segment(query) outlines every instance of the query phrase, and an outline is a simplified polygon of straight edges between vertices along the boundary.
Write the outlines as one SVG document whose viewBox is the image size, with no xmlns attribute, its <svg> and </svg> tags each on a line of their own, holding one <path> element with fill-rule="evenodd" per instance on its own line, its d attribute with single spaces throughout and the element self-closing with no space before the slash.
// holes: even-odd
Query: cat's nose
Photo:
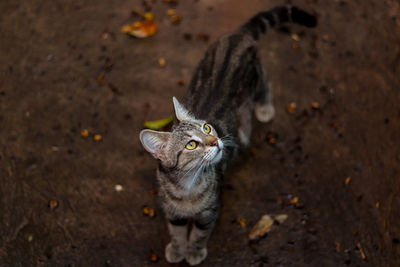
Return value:
<svg viewBox="0 0 400 267">
<path fill-rule="evenodd" d="M 212 146 L 218 146 L 218 139 L 214 137 L 210 136 L 209 135 L 206 139 L 206 141 L 207 145 Z"/>
</svg>

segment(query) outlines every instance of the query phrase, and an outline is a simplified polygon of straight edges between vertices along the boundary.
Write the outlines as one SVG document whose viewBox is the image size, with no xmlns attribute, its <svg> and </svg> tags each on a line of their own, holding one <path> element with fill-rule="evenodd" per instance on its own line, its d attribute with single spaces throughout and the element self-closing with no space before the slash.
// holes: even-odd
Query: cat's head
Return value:
<svg viewBox="0 0 400 267">
<path fill-rule="evenodd" d="M 213 126 L 204 121 L 196 119 L 174 96 L 173 98 L 174 108 L 179 124 L 173 128 L 172 132 L 165 132 L 149 130 L 142 130 L 140 134 L 140 140 L 145 149 L 157 159 L 161 161 L 163 167 L 189 172 L 194 171 L 202 167 L 213 165 L 219 162 L 222 158 L 224 145 Z"/>
</svg>

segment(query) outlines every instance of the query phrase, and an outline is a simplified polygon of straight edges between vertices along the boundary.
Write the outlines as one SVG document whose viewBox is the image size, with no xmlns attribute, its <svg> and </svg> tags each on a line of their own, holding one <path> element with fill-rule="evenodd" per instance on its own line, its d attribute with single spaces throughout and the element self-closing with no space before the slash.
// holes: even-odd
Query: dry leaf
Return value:
<svg viewBox="0 0 400 267">
<path fill-rule="evenodd" d="M 295 197 L 290 200 L 290 204 L 294 204 L 297 205 L 299 201 L 298 197 Z"/>
<path fill-rule="evenodd" d="M 182 16 L 177 14 L 176 14 L 172 16 L 171 17 L 171 22 L 176 25 L 180 23 L 182 19 Z"/>
<path fill-rule="evenodd" d="M 183 79 L 179 79 L 181 80 L 178 80 L 177 84 L 180 86 L 184 86 L 185 85 L 185 81 Z"/>
<path fill-rule="evenodd" d="M 158 63 L 160 67 L 165 67 L 166 63 L 166 62 L 165 58 L 159 58 Z"/>
<path fill-rule="evenodd" d="M 93 140 L 97 142 L 101 141 L 102 140 L 102 136 L 100 134 L 96 134 L 95 136 L 94 134 Z"/>
<path fill-rule="evenodd" d="M 97 82 L 98 80 L 98 85 L 103 85 L 104 83 L 104 79 L 105 75 L 104 74 L 100 74 L 99 76 L 98 74 Z"/>
<path fill-rule="evenodd" d="M 157 195 L 158 191 L 157 189 L 153 189 L 148 192 L 152 195 Z"/>
<path fill-rule="evenodd" d="M 366 256 L 362 248 L 360 243 L 357 243 L 357 248 L 359 249 L 361 256 L 362 260 L 366 260 L 367 257 Z"/>
<path fill-rule="evenodd" d="M 166 12 L 167 15 L 170 16 L 174 15 L 175 14 L 175 10 L 173 9 L 168 9 Z"/>
<path fill-rule="evenodd" d="M 154 217 L 155 216 L 155 212 L 154 209 L 146 206 L 143 208 L 143 214 L 144 214 L 150 217 Z"/>
<path fill-rule="evenodd" d="M 157 254 L 153 252 L 152 251 L 150 258 L 151 262 L 158 262 L 159 259 Z"/>
<path fill-rule="evenodd" d="M 138 38 L 145 38 L 151 36 L 155 34 L 157 30 L 157 26 L 155 22 L 153 13 L 149 12 L 148 12 L 144 14 L 144 20 L 130 24 L 125 25 L 121 27 L 121 33 L 125 33 Z"/>
<path fill-rule="evenodd" d="M 244 218 L 240 218 L 238 219 L 237 220 L 237 221 L 243 229 L 244 228 L 246 227 L 246 220 Z"/>
<path fill-rule="evenodd" d="M 286 106 L 286 111 L 289 113 L 294 113 L 295 107 L 296 109 L 296 104 L 293 102 L 289 104 Z"/>
<path fill-rule="evenodd" d="M 52 210 L 53 210 L 59 207 L 59 202 L 56 200 L 50 200 L 48 204 L 49 208 Z"/>
<path fill-rule="evenodd" d="M 336 241 L 335 242 L 335 247 L 337 252 L 340 252 L 341 248 L 341 243 Z"/>
<path fill-rule="evenodd" d="M 7 252 L 3 251 L 5 250 L 0 249 L 0 254 L 6 257 L 8 256 Z"/>
<path fill-rule="evenodd" d="M 168 3 L 176 4 L 177 2 L 177 0 L 163 0 L 163 2 Z"/>
<path fill-rule="evenodd" d="M 275 215 L 274 218 L 274 219 L 280 223 L 281 225 L 288 217 L 288 215 L 284 214 L 277 214 L 279 215 Z"/>
<path fill-rule="evenodd" d="M 264 215 L 251 230 L 248 236 L 250 240 L 254 240 L 263 236 L 270 231 L 271 227 L 272 226 L 274 222 L 270 215 Z"/>
<path fill-rule="evenodd" d="M 346 178 L 345 183 L 347 186 L 351 181 L 351 177 L 350 176 Z"/>
<path fill-rule="evenodd" d="M 315 109 L 319 109 L 320 108 L 320 104 L 317 102 L 312 102 L 311 105 L 312 108 Z"/>
<path fill-rule="evenodd" d="M 154 121 L 145 121 L 144 123 L 144 127 L 154 130 L 158 130 L 164 127 L 172 122 L 174 118 L 172 114 L 171 116 L 165 119 L 158 120 Z"/>
<path fill-rule="evenodd" d="M 89 135 L 89 131 L 86 129 L 85 129 L 81 131 L 81 135 L 83 138 L 87 138 Z"/>
<path fill-rule="evenodd" d="M 291 34 L 291 38 L 296 41 L 300 41 L 300 36 L 296 34 L 292 33 L 294 34 Z"/>
<path fill-rule="evenodd" d="M 297 43 L 293 43 L 292 48 L 296 50 L 299 50 L 300 48 L 300 47 Z"/>
</svg>

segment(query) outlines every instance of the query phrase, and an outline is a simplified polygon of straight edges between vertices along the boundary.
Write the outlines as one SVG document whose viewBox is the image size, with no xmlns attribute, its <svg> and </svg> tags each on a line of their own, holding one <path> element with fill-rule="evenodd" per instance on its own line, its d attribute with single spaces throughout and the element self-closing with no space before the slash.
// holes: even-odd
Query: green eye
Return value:
<svg viewBox="0 0 400 267">
<path fill-rule="evenodd" d="M 192 150 L 198 147 L 196 146 L 198 145 L 197 142 L 192 140 L 193 141 L 188 142 L 185 147 L 186 147 L 186 149 Z"/>
<path fill-rule="evenodd" d="M 211 128 L 210 125 L 206 124 L 204 124 L 203 129 L 204 132 L 207 133 L 207 134 L 211 132 Z"/>
</svg>

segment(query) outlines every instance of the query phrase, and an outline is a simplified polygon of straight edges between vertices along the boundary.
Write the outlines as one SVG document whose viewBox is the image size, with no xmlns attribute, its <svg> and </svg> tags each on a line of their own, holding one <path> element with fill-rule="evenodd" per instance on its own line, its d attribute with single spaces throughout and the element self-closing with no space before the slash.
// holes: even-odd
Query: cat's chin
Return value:
<svg viewBox="0 0 400 267">
<path fill-rule="evenodd" d="M 215 165 L 216 164 L 222 159 L 223 151 L 222 149 L 219 149 L 218 153 L 217 151 L 216 154 L 212 159 L 210 162 L 211 165 Z"/>
</svg>

